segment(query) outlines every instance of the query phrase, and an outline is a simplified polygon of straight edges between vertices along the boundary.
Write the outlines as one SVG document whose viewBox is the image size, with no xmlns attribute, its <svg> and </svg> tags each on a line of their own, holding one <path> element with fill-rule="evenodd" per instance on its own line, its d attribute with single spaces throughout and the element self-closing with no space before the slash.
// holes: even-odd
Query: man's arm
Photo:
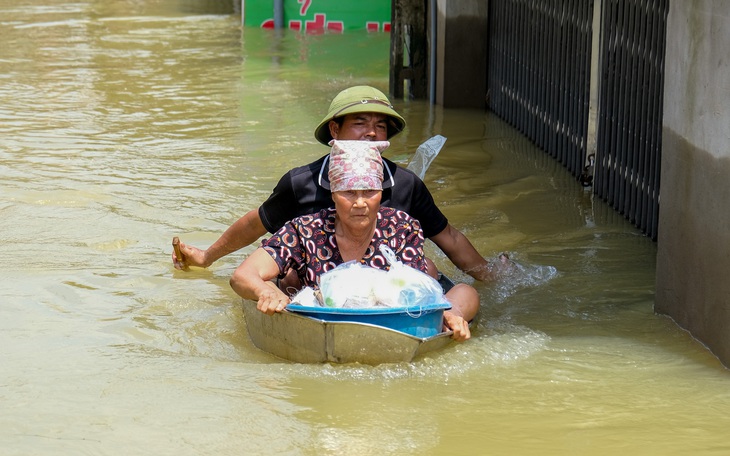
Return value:
<svg viewBox="0 0 730 456">
<path fill-rule="evenodd" d="M 458 268 L 478 280 L 488 282 L 496 280 L 498 269 L 497 265 L 487 262 L 472 245 L 465 235 L 448 223 L 445 229 L 438 234 L 430 238 L 447 256 Z"/>
<path fill-rule="evenodd" d="M 259 215 L 258 210 L 251 210 L 246 214 L 235 222 L 220 236 L 218 240 L 207 249 L 203 250 L 185 244 L 181 242 L 179 247 L 184 258 L 179 259 L 173 251 L 172 258 L 175 268 L 182 269 L 184 265 L 189 265 L 201 267 L 207 267 L 222 257 L 227 255 L 251 244 L 264 235 L 267 231 L 263 225 Z"/>
</svg>

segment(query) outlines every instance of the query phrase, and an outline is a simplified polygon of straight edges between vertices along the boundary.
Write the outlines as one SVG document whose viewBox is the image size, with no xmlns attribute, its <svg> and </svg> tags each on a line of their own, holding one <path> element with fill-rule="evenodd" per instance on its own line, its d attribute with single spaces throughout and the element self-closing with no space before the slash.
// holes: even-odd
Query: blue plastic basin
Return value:
<svg viewBox="0 0 730 456">
<path fill-rule="evenodd" d="M 364 323 L 381 326 L 406 333 L 421 338 L 425 338 L 433 336 L 441 332 L 443 324 L 443 312 L 451 308 L 449 304 L 438 303 L 421 306 L 389 308 L 385 307 L 369 308 L 336 308 L 305 306 L 294 304 L 289 304 L 286 310 L 310 317 L 326 321 L 340 321 Z"/>
</svg>

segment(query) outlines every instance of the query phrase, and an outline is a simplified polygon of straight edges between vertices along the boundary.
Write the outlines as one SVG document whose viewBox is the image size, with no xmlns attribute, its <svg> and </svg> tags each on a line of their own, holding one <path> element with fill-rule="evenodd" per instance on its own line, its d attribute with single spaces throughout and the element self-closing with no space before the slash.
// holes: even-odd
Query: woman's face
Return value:
<svg viewBox="0 0 730 456">
<path fill-rule="evenodd" d="M 338 218 L 341 222 L 352 228 L 364 228 L 368 227 L 376 220 L 382 195 L 382 190 L 347 190 L 332 192 L 332 198 L 334 202 Z"/>
</svg>

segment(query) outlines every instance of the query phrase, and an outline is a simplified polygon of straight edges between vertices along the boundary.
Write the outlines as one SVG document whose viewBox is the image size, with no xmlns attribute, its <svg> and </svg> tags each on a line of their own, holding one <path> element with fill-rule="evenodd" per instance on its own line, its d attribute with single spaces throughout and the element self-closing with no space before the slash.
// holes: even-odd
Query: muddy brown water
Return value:
<svg viewBox="0 0 730 456">
<path fill-rule="evenodd" d="M 0 178 L 0 255 L 0 440 L 3 454 L 218 454 L 677 454 L 726 454 L 730 449 L 725 435 L 730 423 L 730 376 L 712 355 L 668 319 L 653 313 L 656 245 L 579 185 L 564 169 L 488 112 L 444 109 L 413 101 L 395 101 L 410 124 L 385 155 L 405 165 L 420 142 L 437 133 L 449 139 L 424 179 L 441 208 L 487 258 L 509 251 L 519 268 L 495 285 L 475 284 L 482 297 L 482 309 L 473 339 L 405 365 L 295 365 L 269 356 L 250 345 L 238 299 L 227 284 L 230 274 L 251 248 L 226 257 L 206 270 L 174 271 L 169 260 L 173 235 L 197 246 L 209 246 L 232 221 L 264 200 L 282 172 L 328 152 L 311 137 L 333 94 L 352 84 L 388 85 L 388 36 L 381 34 L 306 35 L 241 29 L 239 17 L 177 1 L 0 1 Z M 429 253 L 453 279 L 472 282 L 430 246 Z"/>
</svg>

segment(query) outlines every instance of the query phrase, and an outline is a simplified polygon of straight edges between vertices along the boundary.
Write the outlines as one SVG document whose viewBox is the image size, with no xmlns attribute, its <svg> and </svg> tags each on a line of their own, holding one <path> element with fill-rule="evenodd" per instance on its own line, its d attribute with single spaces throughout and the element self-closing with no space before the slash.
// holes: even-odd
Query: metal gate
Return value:
<svg viewBox="0 0 730 456">
<path fill-rule="evenodd" d="M 598 151 L 594 177 L 594 192 L 601 197 L 655 241 L 657 237 L 659 204 L 665 43 L 668 0 L 603 0 L 601 28 L 603 34 L 601 49 L 601 80 L 599 106 L 597 147 Z"/>
<path fill-rule="evenodd" d="M 662 106 L 665 30 L 668 0 L 490 0 L 489 20 L 488 105 L 490 109 L 529 138 L 540 148 L 562 163 L 581 183 L 594 186 L 592 191 L 621 213 L 652 239 L 656 239 L 659 201 L 659 176 L 661 149 Z M 598 137 L 589 138 L 591 71 L 596 72 L 599 90 L 595 133 Z M 600 46 L 593 46 L 593 8 L 600 8 Z M 598 66 L 591 67 L 591 49 L 599 49 Z M 596 157 L 589 156 L 588 143 L 596 143 Z"/>
</svg>

